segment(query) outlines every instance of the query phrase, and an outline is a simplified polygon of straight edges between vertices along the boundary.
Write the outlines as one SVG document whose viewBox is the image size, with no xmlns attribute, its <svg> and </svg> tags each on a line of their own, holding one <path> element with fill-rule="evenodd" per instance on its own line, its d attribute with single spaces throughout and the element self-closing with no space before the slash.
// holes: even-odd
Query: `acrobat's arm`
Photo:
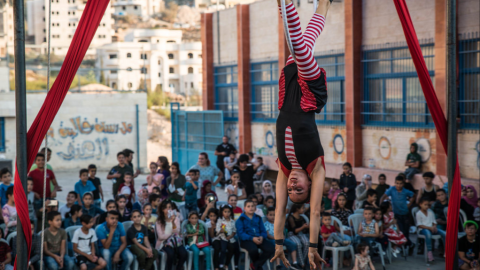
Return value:
<svg viewBox="0 0 480 270">
<path fill-rule="evenodd" d="M 320 218 L 322 197 L 325 179 L 325 171 L 323 163 L 323 157 L 318 159 L 316 164 L 309 177 L 312 179 L 310 202 L 310 243 L 317 243 L 320 229 L 321 216 Z"/>
</svg>

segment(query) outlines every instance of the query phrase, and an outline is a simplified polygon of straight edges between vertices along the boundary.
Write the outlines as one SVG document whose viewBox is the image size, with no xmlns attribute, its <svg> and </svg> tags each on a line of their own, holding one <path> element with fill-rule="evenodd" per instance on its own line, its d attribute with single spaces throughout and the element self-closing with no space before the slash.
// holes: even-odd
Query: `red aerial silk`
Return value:
<svg viewBox="0 0 480 270">
<path fill-rule="evenodd" d="M 31 167 L 43 140 L 61 105 L 68 91 L 76 73 L 82 61 L 93 38 L 108 5 L 110 0 L 89 0 L 86 5 L 68 51 L 57 78 L 47 95 L 45 100 L 37 116 L 28 131 L 27 136 L 27 168 Z M 14 197 L 18 216 L 23 226 L 23 231 L 25 235 L 28 253 L 27 261 L 29 261 L 32 242 L 32 238 L 27 199 L 19 176 L 18 170 L 16 167 L 14 186 Z M 16 268 L 16 259 L 15 261 L 15 270 Z"/>
<path fill-rule="evenodd" d="M 419 43 L 405 0 L 393 0 L 395 4 L 404 32 L 406 39 L 424 94 L 426 101 L 437 130 L 437 133 L 447 154 L 447 123 L 446 119 L 436 95 L 431 79 L 421 51 Z M 452 269 L 453 264 L 456 251 L 456 246 L 458 234 L 458 225 L 460 204 L 461 184 L 458 160 L 457 160 L 451 193 L 449 200 L 448 212 L 447 223 L 446 246 L 446 269 Z M 455 156 L 456 153 L 449 153 Z M 451 121 L 455 121 L 453 118 Z"/>
</svg>

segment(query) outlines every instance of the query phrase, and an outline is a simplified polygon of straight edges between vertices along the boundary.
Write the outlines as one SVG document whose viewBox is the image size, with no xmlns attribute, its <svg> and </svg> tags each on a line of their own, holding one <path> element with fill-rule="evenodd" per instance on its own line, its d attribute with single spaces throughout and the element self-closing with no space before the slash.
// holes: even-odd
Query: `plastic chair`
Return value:
<svg viewBox="0 0 480 270">
<path fill-rule="evenodd" d="M 354 214 L 362 214 L 363 216 L 364 209 L 356 209 L 354 212 Z"/>
<path fill-rule="evenodd" d="M 124 227 L 125 232 L 127 232 L 129 228 L 133 225 L 133 221 L 126 221 L 122 222 L 122 223 Z"/>
<path fill-rule="evenodd" d="M 331 250 L 333 257 L 333 270 L 339 269 L 338 268 L 340 263 L 340 268 L 342 267 L 343 263 L 343 252 L 347 252 L 350 251 L 353 260 L 354 257 L 355 259 L 355 254 L 352 243 L 350 245 L 346 246 L 340 246 L 336 247 L 324 246 L 322 254 L 322 258 L 325 258 L 325 254 L 327 250 Z M 336 222 L 339 225 L 342 237 L 343 239 L 344 233 L 342 223 L 339 219 L 333 216 L 331 216 L 332 220 L 331 221 L 331 225 L 334 226 Z M 339 257 L 339 253 L 340 255 L 340 260 Z M 323 264 L 322 262 L 322 266 L 323 268 Z"/>
<path fill-rule="evenodd" d="M 167 254 L 161 250 L 157 250 L 158 252 L 158 257 L 159 267 L 157 265 L 157 262 L 155 262 L 157 269 L 159 268 L 159 270 L 165 270 L 165 268 L 167 261 Z M 152 247 L 155 247 L 156 243 L 157 238 L 158 239 L 157 235 L 157 231 L 156 228 L 157 224 L 156 222 L 154 226 L 155 238 L 155 243 L 151 243 Z"/>
<path fill-rule="evenodd" d="M 250 258 L 247 250 L 240 247 L 240 252 L 245 254 L 245 270 L 249 270 L 250 268 L 251 259 Z M 267 268 L 269 270 L 271 269 L 270 265 L 270 261 L 266 260 Z M 259 248 L 259 253 L 261 253 L 261 251 Z"/>
<path fill-rule="evenodd" d="M 17 234 L 16 230 L 15 232 L 13 232 L 10 234 L 8 236 L 6 240 L 9 246 L 12 247 L 12 239 L 16 238 Z"/>
<path fill-rule="evenodd" d="M 65 229 L 66 234 L 67 232 L 68 242 L 72 243 L 72 247 L 71 249 L 67 247 L 68 255 L 72 257 L 74 256 L 73 246 L 73 242 L 72 242 L 73 238 L 73 235 L 76 230 L 82 227 L 83 226 L 77 225 L 75 226 L 71 226 Z"/>
<path fill-rule="evenodd" d="M 355 235 L 357 235 L 359 226 L 361 223 L 363 219 L 363 214 L 353 214 L 348 217 L 348 222 L 353 228 Z M 383 249 L 380 243 L 374 242 L 372 242 L 370 246 L 378 248 L 380 252 L 379 257 L 380 257 L 383 268 L 385 269 L 385 264 L 383 252 Z"/>
<path fill-rule="evenodd" d="M 228 202 L 224 201 L 217 201 L 216 204 L 216 208 L 219 209 L 220 209 L 223 204 L 228 204 Z"/>
<path fill-rule="evenodd" d="M 459 214 L 460 224 L 459 229 L 458 238 L 462 237 L 466 234 L 463 227 L 464 222 L 468 220 L 465 212 L 461 209 L 460 210 L 460 216 Z M 447 217 L 448 211 L 448 207 L 444 207 L 444 213 L 445 217 Z"/>
<path fill-rule="evenodd" d="M 426 238 L 424 235 L 420 234 L 420 232 L 417 228 L 417 238 L 415 246 L 414 254 L 416 255 L 418 250 L 418 239 L 424 239 L 424 255 L 425 261 L 428 265 L 428 251 L 427 247 Z M 414 207 L 411 212 L 414 220 L 415 225 L 418 229 L 416 215 L 419 210 L 420 210 L 419 207 Z M 440 240 L 443 238 L 439 235 L 432 235 L 432 240 Z"/>
<path fill-rule="evenodd" d="M 307 223 L 309 224 L 309 219 L 305 214 L 301 214 L 303 215 L 300 215 L 306 222 Z"/>
<path fill-rule="evenodd" d="M 193 251 L 189 250 L 187 250 L 188 254 L 188 261 L 187 270 L 191 270 L 192 269 L 193 255 Z M 207 242 L 209 242 L 209 238 L 206 225 L 205 222 L 199 219 L 198 222 L 203 226 L 205 230 L 205 234 L 204 234 L 206 243 Z M 186 226 L 188 222 L 188 220 L 184 220 L 182 223 L 181 228 L 181 232 L 185 232 L 186 230 Z M 213 268 L 213 253 L 214 251 L 212 247 L 211 246 L 209 247 L 211 250 L 211 256 L 210 261 L 211 259 L 211 265 Z M 205 256 L 205 254 L 201 249 L 199 252 L 199 256 Z"/>
</svg>

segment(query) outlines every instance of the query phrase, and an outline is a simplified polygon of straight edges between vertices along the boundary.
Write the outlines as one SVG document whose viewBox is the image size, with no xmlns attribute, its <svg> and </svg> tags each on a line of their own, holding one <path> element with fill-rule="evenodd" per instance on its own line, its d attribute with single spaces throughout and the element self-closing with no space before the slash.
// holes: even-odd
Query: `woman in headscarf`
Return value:
<svg viewBox="0 0 480 270">
<path fill-rule="evenodd" d="M 202 183 L 201 192 L 201 196 L 199 200 L 198 201 L 199 208 L 201 208 L 205 206 L 205 198 L 207 194 L 212 194 L 216 197 L 218 198 L 217 194 L 212 190 L 212 183 L 208 180 L 204 180 Z"/>
<path fill-rule="evenodd" d="M 273 186 L 271 181 L 269 180 L 265 180 L 262 185 L 262 194 L 264 198 L 268 198 L 266 197 L 271 196 L 275 198 L 275 192 L 273 190 Z"/>
<path fill-rule="evenodd" d="M 362 179 L 361 182 L 361 184 L 357 186 L 356 191 L 356 204 L 355 202 L 356 209 L 360 209 L 363 203 L 367 198 L 367 193 L 368 189 L 370 189 L 372 185 L 372 179 L 371 175 L 367 174 L 365 174 Z"/>
<path fill-rule="evenodd" d="M 466 190 L 466 195 L 461 198 L 465 200 L 465 201 L 473 207 L 475 208 L 479 207 L 477 205 L 478 201 L 478 197 L 476 189 L 471 185 L 468 185 L 464 187 L 465 192 Z"/>
<path fill-rule="evenodd" d="M 147 187 L 142 187 L 137 193 L 137 201 L 133 204 L 132 211 L 135 210 L 139 210 L 141 213 L 144 205 L 148 203 L 149 203 L 148 196 L 149 198 L 149 195 Z"/>
</svg>

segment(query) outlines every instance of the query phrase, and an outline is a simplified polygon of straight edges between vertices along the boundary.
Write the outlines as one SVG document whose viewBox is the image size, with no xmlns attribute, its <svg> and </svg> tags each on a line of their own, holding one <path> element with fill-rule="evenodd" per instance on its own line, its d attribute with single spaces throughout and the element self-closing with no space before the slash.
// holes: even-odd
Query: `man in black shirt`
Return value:
<svg viewBox="0 0 480 270">
<path fill-rule="evenodd" d="M 130 172 L 133 176 L 133 169 L 128 165 L 126 163 L 125 153 L 123 151 L 118 153 L 117 154 L 117 160 L 120 163 L 112 168 L 107 176 L 107 179 L 112 180 L 113 184 L 112 186 L 112 190 L 114 197 L 117 195 L 118 189 L 120 185 L 121 184 L 125 182 L 124 180 L 125 172 Z"/>
<path fill-rule="evenodd" d="M 125 153 L 125 157 L 127 165 L 129 165 L 132 169 L 132 171 L 134 171 L 133 158 L 134 151 L 130 149 L 124 149 L 123 152 Z M 133 176 L 135 178 L 141 173 L 138 167 Z"/>
<path fill-rule="evenodd" d="M 222 173 L 225 173 L 224 158 L 229 156 L 231 152 L 236 152 L 236 149 L 232 144 L 228 143 L 229 140 L 227 136 L 222 137 L 222 144 L 219 144 L 216 148 L 216 149 L 214 153 L 217 157 L 217 161 L 216 164 Z"/>
</svg>

